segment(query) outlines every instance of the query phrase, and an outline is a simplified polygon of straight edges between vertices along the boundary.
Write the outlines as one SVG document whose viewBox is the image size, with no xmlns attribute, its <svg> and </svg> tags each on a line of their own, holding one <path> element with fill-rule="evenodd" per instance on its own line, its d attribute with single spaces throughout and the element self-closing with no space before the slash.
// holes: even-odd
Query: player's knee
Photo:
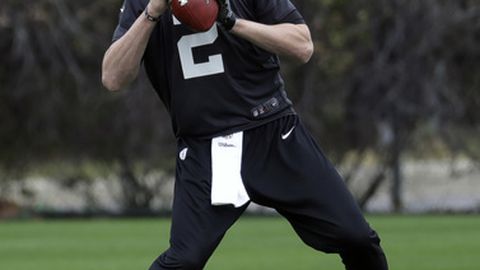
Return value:
<svg viewBox="0 0 480 270">
<path fill-rule="evenodd" d="M 199 253 L 197 252 L 190 252 L 189 254 L 185 254 L 181 260 L 182 269 L 189 270 L 202 270 L 206 263 L 206 258 Z"/>
<path fill-rule="evenodd" d="M 345 249 L 367 249 L 370 247 L 379 246 L 380 240 L 376 232 L 369 228 L 362 229 L 354 228 L 350 228 L 342 232 L 340 237 Z"/>
</svg>

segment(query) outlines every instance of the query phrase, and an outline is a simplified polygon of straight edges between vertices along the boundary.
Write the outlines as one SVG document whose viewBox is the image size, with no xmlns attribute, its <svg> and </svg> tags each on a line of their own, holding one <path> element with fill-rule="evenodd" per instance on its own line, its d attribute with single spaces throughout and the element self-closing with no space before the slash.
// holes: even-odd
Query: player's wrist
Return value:
<svg viewBox="0 0 480 270">
<path fill-rule="evenodd" d="M 237 21 L 237 18 L 235 14 L 230 10 L 229 10 L 227 15 L 225 16 L 220 20 L 219 21 L 221 24 L 225 29 L 225 30 L 230 31 L 235 25 Z"/>
<path fill-rule="evenodd" d="M 158 21 L 159 17 L 167 10 L 169 0 L 153 0 L 151 1 L 150 1 L 145 9 L 145 16 L 151 21 Z"/>
</svg>

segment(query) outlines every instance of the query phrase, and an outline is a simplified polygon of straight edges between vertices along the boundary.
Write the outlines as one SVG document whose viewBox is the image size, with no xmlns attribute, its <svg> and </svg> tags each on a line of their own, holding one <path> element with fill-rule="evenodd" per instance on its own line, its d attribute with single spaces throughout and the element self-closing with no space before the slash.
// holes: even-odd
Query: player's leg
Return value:
<svg viewBox="0 0 480 270">
<path fill-rule="evenodd" d="M 242 174 L 248 191 L 253 201 L 276 209 L 287 218 L 301 238 L 305 243 L 314 248 L 329 253 L 340 253 L 347 270 L 384 270 L 388 268 L 384 254 L 380 246 L 377 234 L 372 230 L 363 217 L 356 203 L 341 178 L 305 129 L 295 116 L 290 116 L 271 123 L 260 128 L 252 130 L 246 133 Z"/>
<path fill-rule="evenodd" d="M 212 206 L 210 202 L 211 171 L 210 150 L 210 141 L 197 141 L 179 142 L 180 152 L 188 146 L 188 152 L 180 155 L 186 159 L 177 158 L 177 167 L 170 241 L 170 247 L 154 261 L 149 270 L 177 269 L 188 270 L 197 270 L 202 269 L 226 232 L 247 207 L 237 208 L 230 206 Z"/>
</svg>

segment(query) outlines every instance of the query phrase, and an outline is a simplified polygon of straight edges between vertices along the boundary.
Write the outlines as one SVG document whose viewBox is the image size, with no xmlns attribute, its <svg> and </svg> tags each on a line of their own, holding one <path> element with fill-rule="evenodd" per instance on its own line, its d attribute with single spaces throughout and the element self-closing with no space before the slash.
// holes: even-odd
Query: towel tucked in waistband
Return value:
<svg viewBox="0 0 480 270">
<path fill-rule="evenodd" d="M 241 167 L 243 148 L 243 132 L 238 132 L 230 135 L 213 138 L 211 144 L 212 177 L 211 198 L 211 205 L 226 205 L 231 204 L 236 207 L 240 207 L 247 203 L 250 199 L 246 191 L 241 175 Z"/>
</svg>

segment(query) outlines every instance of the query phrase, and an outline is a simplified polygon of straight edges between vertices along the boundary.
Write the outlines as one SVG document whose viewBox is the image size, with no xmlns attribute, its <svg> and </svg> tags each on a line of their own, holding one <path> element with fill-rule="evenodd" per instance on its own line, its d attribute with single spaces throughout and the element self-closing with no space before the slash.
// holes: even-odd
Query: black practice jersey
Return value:
<svg viewBox="0 0 480 270">
<path fill-rule="evenodd" d="M 194 32 L 183 25 L 167 11 L 161 18 L 150 38 L 143 60 L 146 71 L 151 82 L 170 114 L 174 131 L 177 137 L 211 137 L 230 133 L 255 127 L 285 115 L 294 113 L 284 91 L 284 83 L 280 73 L 279 61 L 277 56 L 262 49 L 245 40 L 235 36 L 216 25 L 206 32 Z M 238 17 L 266 24 L 292 23 L 301 24 L 305 22 L 290 0 L 230 0 L 231 8 Z M 145 10 L 148 0 L 125 0 L 113 40 L 119 39 Z"/>
</svg>

